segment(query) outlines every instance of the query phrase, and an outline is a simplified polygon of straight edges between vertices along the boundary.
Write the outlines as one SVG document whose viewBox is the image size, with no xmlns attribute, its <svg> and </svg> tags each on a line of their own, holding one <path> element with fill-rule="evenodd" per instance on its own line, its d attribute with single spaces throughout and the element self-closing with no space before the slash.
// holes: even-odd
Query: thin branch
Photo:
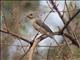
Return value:
<svg viewBox="0 0 80 60">
<path fill-rule="evenodd" d="M 7 32 L 9 32 L 9 31 L 6 18 L 7 17 L 3 16 L 4 20 L 4 25 L 5 23 Z M 19 39 L 20 44 L 22 45 L 21 40 Z M 25 51 L 23 47 L 23 45 L 22 48 L 25 54 Z"/>
<path fill-rule="evenodd" d="M 73 15 L 70 19 L 65 25 L 62 30 L 63 32 L 65 30 L 72 20 L 74 20 L 75 17 L 80 13 L 80 9 L 76 12 L 77 13 Z"/>
<path fill-rule="evenodd" d="M 69 17 L 69 21 L 71 17 L 69 11 L 68 6 L 66 0 L 65 1 L 65 3 L 67 10 Z"/>
<path fill-rule="evenodd" d="M 55 9 L 57 12 L 59 16 L 62 20 L 65 25 L 66 22 L 64 21 L 66 21 L 63 16 L 64 15 L 61 15 L 60 11 L 58 9 L 53 1 L 54 0 L 50 0 L 50 2 L 54 8 L 52 9 Z M 71 33 L 68 27 L 67 29 L 68 33 Z"/>
<path fill-rule="evenodd" d="M 44 23 L 46 19 L 47 19 L 49 15 L 52 11 L 49 11 L 49 12 L 46 16 L 43 22 Z"/>
<path fill-rule="evenodd" d="M 34 54 L 33 53 L 35 49 L 38 45 L 38 43 L 47 37 L 46 35 L 43 36 L 41 36 L 38 38 L 36 40 L 33 44 L 29 52 L 30 53 L 29 60 L 32 60 L 33 55 L 30 54 Z M 64 35 L 68 37 L 69 39 L 73 39 L 71 36 L 65 33 Z"/>
<path fill-rule="evenodd" d="M 32 41 L 25 39 L 13 33 L 4 31 L 2 30 L 0 30 L 0 32 L 2 32 L 10 35 L 23 40 L 23 41 L 27 42 L 32 46 L 33 45 Z M 78 44 L 73 40 L 75 40 L 71 35 L 64 33 L 67 38 L 68 36 L 69 40 L 70 38 L 72 42 L 76 44 L 74 45 Z M 56 35 L 62 35 L 61 32 L 55 32 L 54 31 L 53 36 Z M 47 37 L 49 36 L 47 36 L 43 35 L 38 38 L 42 39 L 40 41 L 46 38 Z"/>
<path fill-rule="evenodd" d="M 43 56 L 37 51 L 37 55 L 41 56 L 42 58 L 46 60 L 47 59 Z"/>
<path fill-rule="evenodd" d="M 64 39 L 66 43 L 66 44 L 70 50 L 72 54 L 72 51 L 70 47 L 70 45 L 67 41 L 64 35 L 63 34 Z"/>
<path fill-rule="evenodd" d="M 0 43 L 2 45 L 13 46 L 23 47 L 27 47 L 29 46 L 23 45 L 12 45 L 8 43 Z M 66 44 L 61 44 L 58 46 L 50 46 L 38 45 L 38 47 L 55 47 L 64 46 Z M 70 45 L 71 45 L 71 43 L 67 43 Z"/>
<path fill-rule="evenodd" d="M 5 19 L 3 20 L 7 31 L 9 31 L 6 18 L 5 16 L 1 16 Z"/>
<path fill-rule="evenodd" d="M 27 55 L 31 48 L 31 45 L 28 50 L 26 50 L 28 51 L 24 53 L 19 59 L 19 60 L 23 60 L 23 58 L 26 54 Z"/>
<path fill-rule="evenodd" d="M 80 48 L 80 45 L 78 37 L 75 31 L 73 34 L 75 38 L 77 43 L 78 43 L 78 44 Z"/>
<path fill-rule="evenodd" d="M 13 46 L 23 47 L 27 47 L 29 46 L 23 45 L 12 45 L 8 43 L 0 43 L 2 45 Z"/>
<path fill-rule="evenodd" d="M 52 11 L 53 10 L 49 11 L 49 12 L 46 16 L 43 22 L 44 23 L 46 19 L 47 19 L 49 15 Z M 48 36 L 55 41 L 58 46 L 59 44 L 54 37 Z M 57 6 L 58 6 L 58 5 L 57 4 Z"/>
<path fill-rule="evenodd" d="M 10 35 L 23 40 L 24 41 L 30 43 L 31 47 L 33 45 L 32 41 L 25 39 L 13 33 L 4 31 L 2 30 L 0 30 L 0 32 L 2 32 Z M 76 40 L 70 35 L 65 33 L 65 37 L 66 36 L 73 41 L 74 40 Z M 56 35 L 62 35 L 61 32 L 55 32 L 54 31 L 53 36 Z M 38 38 L 42 39 L 40 41 L 48 37 L 48 36 L 43 35 Z"/>
<path fill-rule="evenodd" d="M 0 32 L 11 35 L 12 36 L 22 40 L 30 44 L 32 44 L 32 42 L 30 40 L 22 38 L 22 37 L 15 34 L 11 32 L 7 32 L 3 30 L 0 30 Z"/>
<path fill-rule="evenodd" d="M 80 47 L 76 40 L 75 41 L 75 37 L 74 39 L 70 34 L 64 33 L 62 34 L 72 41 L 72 43 L 76 45 L 78 47 Z"/>
<path fill-rule="evenodd" d="M 64 17 L 65 9 L 66 6 L 64 5 L 63 13 L 62 18 Z"/>
<path fill-rule="evenodd" d="M 62 20 L 64 24 L 68 25 L 65 22 L 65 20 L 62 16 L 56 5 L 55 5 L 55 3 L 53 2 L 53 0 L 50 0 L 50 2 L 52 5 L 54 10 L 55 9 Z M 79 11 L 72 18 L 70 18 L 70 20 L 67 21 L 73 20 L 74 18 L 79 13 Z M 71 26 L 67 27 L 68 32 L 72 34 L 72 32 L 70 32 L 70 30 L 69 30 L 70 27 Z M 63 28 L 63 31 L 65 28 Z M 80 9 L 79 10 L 80 10 Z M 72 30 L 71 30 L 72 31 Z"/>
<path fill-rule="evenodd" d="M 49 47 L 47 55 L 47 60 L 50 60 L 49 55 L 50 51 L 50 47 Z M 50 45 L 51 47 L 51 44 Z"/>
<path fill-rule="evenodd" d="M 47 0 L 47 3 L 48 5 L 51 10 L 51 12 L 55 12 L 57 11 L 53 11 L 53 9 L 54 8 L 50 7 L 50 5 Z M 58 8 L 59 4 L 57 4 L 57 6 Z M 61 10 L 60 12 L 62 12 Z M 65 10 L 64 12 L 66 12 Z"/>
<path fill-rule="evenodd" d="M 64 31 L 66 27 L 67 29 L 67 30 L 70 34 L 74 34 L 72 32 L 72 30 L 70 26 L 67 27 L 67 26 L 70 22 L 70 21 L 74 19 L 75 16 L 79 13 L 80 9 L 79 10 L 74 16 L 69 19 L 71 20 L 68 20 L 68 23 L 65 23 L 65 20 L 62 16 L 58 9 L 53 1 L 54 0 L 50 0 L 51 3 L 54 8 L 52 9 L 55 9 L 62 20 L 65 25 L 65 27 L 63 27 L 62 31 Z M 79 47 L 78 43 L 77 44 Z M 70 29 L 69 30 L 69 28 L 70 28 Z M 62 32 L 62 33 L 63 33 L 64 32 Z M 72 41 L 72 40 L 71 39 L 71 41 Z M 76 41 L 75 40 L 75 42 L 76 42 Z"/>
<path fill-rule="evenodd" d="M 56 10 L 62 20 L 63 20 L 62 17 L 62 16 L 57 7 L 53 1 L 54 0 L 50 0 L 51 5 L 52 3 L 53 9 L 55 9 Z M 63 22 L 65 23 L 64 20 Z"/>
<path fill-rule="evenodd" d="M 19 40 L 19 41 L 22 47 L 21 48 L 22 48 L 24 53 L 25 53 L 25 50 L 23 46 L 22 45 L 22 43 L 20 39 Z"/>
<path fill-rule="evenodd" d="M 23 54 L 19 59 L 20 60 L 22 60 L 23 59 L 26 54 L 27 56 L 27 54 L 31 48 L 39 32 L 37 32 L 37 33 L 32 41 L 32 43 L 29 48 L 28 51 Z"/>
</svg>

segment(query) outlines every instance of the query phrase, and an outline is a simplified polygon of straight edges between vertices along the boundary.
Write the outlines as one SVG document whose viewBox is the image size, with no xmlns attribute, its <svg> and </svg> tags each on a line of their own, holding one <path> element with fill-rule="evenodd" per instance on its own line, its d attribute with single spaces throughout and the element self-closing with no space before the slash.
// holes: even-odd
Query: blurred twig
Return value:
<svg viewBox="0 0 80 60">
<path fill-rule="evenodd" d="M 51 5 L 52 3 L 53 9 L 55 9 L 62 20 L 65 26 L 63 27 L 62 31 L 63 31 L 67 28 L 68 32 L 71 34 L 73 33 L 71 32 L 72 30 L 70 32 L 70 29 L 68 29 L 72 27 L 68 26 L 71 21 L 79 14 L 80 10 L 80 8 L 77 13 L 72 16 L 68 21 L 69 22 L 65 23 L 65 20 L 62 16 L 57 7 L 53 1 L 54 0 L 50 0 Z M 78 48 L 79 46 L 79 44 L 75 41 L 74 44 L 76 44 L 77 43 Z M 73 42 L 73 41 L 72 40 L 72 42 Z M 62 32 L 62 33 L 63 33 L 63 32 Z"/>
<path fill-rule="evenodd" d="M 47 55 L 47 60 L 50 60 L 50 54 L 49 56 L 50 50 L 51 47 L 50 47 L 49 47 Z M 51 46 L 51 44 L 49 45 Z"/>
<path fill-rule="evenodd" d="M 69 20 L 71 18 L 68 6 L 66 0 L 65 1 L 65 3 L 67 10 L 69 16 Z"/>
<path fill-rule="evenodd" d="M 32 44 L 32 42 L 30 40 L 22 38 L 23 37 L 19 36 L 18 35 L 11 32 L 7 32 L 3 30 L 0 29 L 0 32 L 11 35 L 12 36 L 22 40 L 28 43 Z"/>
<path fill-rule="evenodd" d="M 72 20 L 74 20 L 74 19 L 80 12 L 80 8 L 69 20 L 65 25 L 62 30 L 63 32 L 65 30 Z"/>
</svg>

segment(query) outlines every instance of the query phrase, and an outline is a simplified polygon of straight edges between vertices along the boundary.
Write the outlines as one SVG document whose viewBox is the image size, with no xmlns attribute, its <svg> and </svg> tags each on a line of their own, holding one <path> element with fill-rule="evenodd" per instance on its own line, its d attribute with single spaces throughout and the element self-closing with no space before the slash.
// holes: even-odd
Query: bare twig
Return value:
<svg viewBox="0 0 80 60">
<path fill-rule="evenodd" d="M 24 53 L 25 53 L 25 50 L 23 46 L 22 45 L 22 43 L 20 39 L 19 40 L 19 41 L 22 47 Z"/>
<path fill-rule="evenodd" d="M 73 15 L 70 19 L 65 25 L 62 30 L 63 32 L 65 30 L 72 20 L 74 20 L 75 17 L 80 13 L 80 9 L 76 12 L 77 13 Z"/>
<path fill-rule="evenodd" d="M 11 32 L 7 32 L 3 30 L 0 30 L 0 32 L 11 35 L 12 36 L 22 40 L 30 44 L 32 44 L 32 42 L 30 40 L 22 38 L 23 37 L 19 36 L 18 35 Z"/>
<path fill-rule="evenodd" d="M 50 47 L 49 47 L 47 55 L 47 60 L 50 60 L 49 54 L 50 50 Z M 51 47 L 51 44 L 50 45 Z"/>
<path fill-rule="evenodd" d="M 57 12 L 59 16 L 62 20 L 65 25 L 66 22 L 64 21 L 66 21 L 63 16 L 64 15 L 61 15 L 60 11 L 58 9 L 53 1 L 54 0 L 50 0 L 50 2 L 54 8 L 52 9 L 55 9 Z M 67 30 L 70 34 L 69 28 L 67 28 Z"/>
<path fill-rule="evenodd" d="M 25 55 L 28 55 L 26 54 L 30 51 L 31 47 L 31 45 L 28 50 L 26 50 L 28 51 L 24 53 L 19 59 L 20 60 L 22 60 Z"/>
<path fill-rule="evenodd" d="M 23 45 L 12 45 L 8 43 L 0 43 L 2 45 L 13 46 L 23 47 L 27 47 L 29 46 Z"/>
<path fill-rule="evenodd" d="M 73 44 L 75 44 L 78 48 L 79 46 L 79 45 L 74 38 L 70 35 L 66 33 L 63 33 L 65 36 L 71 40 Z"/>
<path fill-rule="evenodd" d="M 3 20 L 6 27 L 6 31 L 9 31 L 6 18 L 5 16 L 1 16 L 5 19 Z"/>
<path fill-rule="evenodd" d="M 41 56 L 42 58 L 46 60 L 47 59 L 43 56 L 38 52 L 37 51 L 37 55 Z"/>
<path fill-rule="evenodd" d="M 64 17 L 65 9 L 66 6 L 64 5 L 63 13 L 62 18 Z"/>
<path fill-rule="evenodd" d="M 69 11 L 68 6 L 66 0 L 65 1 L 65 3 L 67 10 L 69 17 L 69 21 L 71 17 Z"/>
<path fill-rule="evenodd" d="M 0 30 L 0 32 L 2 32 L 10 35 L 23 40 L 24 41 L 30 43 L 31 47 L 33 45 L 32 41 L 25 39 L 13 33 L 4 31 L 2 30 Z M 69 34 L 65 33 L 63 34 L 74 42 L 73 40 L 76 40 Z M 53 36 L 56 35 L 62 35 L 61 32 L 55 32 L 54 31 Z M 43 35 L 40 36 L 41 39 L 44 39 L 49 36 Z"/>
<path fill-rule="evenodd" d="M 5 16 L 3 16 L 4 20 L 4 25 L 5 23 L 7 32 L 10 32 L 8 28 L 7 21 L 7 20 Z M 19 39 L 18 39 L 21 45 L 22 45 L 21 40 Z M 25 54 L 25 51 L 23 47 L 23 45 L 22 48 Z"/>
<path fill-rule="evenodd" d="M 62 31 L 64 31 L 66 27 L 68 32 L 71 34 L 73 33 L 71 31 L 73 30 L 71 29 L 71 31 L 70 30 L 69 28 L 71 28 L 70 26 L 68 26 L 69 24 L 74 18 L 76 15 L 78 15 L 79 12 L 80 12 L 80 8 L 76 14 L 74 14 L 74 16 L 71 17 L 70 20 L 69 19 L 67 23 L 65 23 L 65 19 L 62 17 L 61 13 L 59 11 L 54 2 L 53 2 L 53 0 L 50 0 L 51 3 L 54 8 L 57 12 L 60 17 L 65 25 L 63 28 Z M 79 46 L 78 43 L 77 44 Z M 68 27 L 67 27 L 68 26 Z M 62 32 L 63 33 L 63 32 Z M 76 41 L 75 41 L 76 42 Z"/>
<path fill-rule="evenodd" d="M 78 44 L 80 48 L 80 45 L 78 37 L 75 31 L 73 34 L 75 38 L 77 43 L 78 43 Z"/>
<path fill-rule="evenodd" d="M 12 45 L 8 43 L 0 43 L 2 45 L 13 46 L 23 47 L 27 47 L 29 46 L 23 45 Z M 38 45 L 38 47 L 55 47 L 64 46 L 66 44 L 61 44 L 58 46 L 50 46 Z M 70 45 L 71 45 L 71 43 L 67 43 Z"/>
<path fill-rule="evenodd" d="M 28 51 L 23 54 L 19 59 L 20 60 L 22 60 L 25 55 L 27 55 L 27 54 L 31 48 L 39 32 L 37 32 L 37 33 L 32 41 L 32 43 L 29 48 Z"/>
<path fill-rule="evenodd" d="M 67 41 L 65 37 L 66 36 L 63 36 L 65 41 L 66 41 L 66 45 L 67 45 L 71 52 L 72 54 L 72 51 L 70 47 L 70 45 Z"/>
</svg>

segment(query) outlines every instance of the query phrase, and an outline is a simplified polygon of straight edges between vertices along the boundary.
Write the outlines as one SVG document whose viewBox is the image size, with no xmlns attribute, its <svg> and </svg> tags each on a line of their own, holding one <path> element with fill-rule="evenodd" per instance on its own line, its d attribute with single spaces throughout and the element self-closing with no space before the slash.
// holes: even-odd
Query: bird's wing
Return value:
<svg viewBox="0 0 80 60">
<path fill-rule="evenodd" d="M 51 29 L 44 23 L 40 20 L 36 21 L 37 24 L 42 27 L 48 32 L 51 32 L 52 33 Z"/>
</svg>

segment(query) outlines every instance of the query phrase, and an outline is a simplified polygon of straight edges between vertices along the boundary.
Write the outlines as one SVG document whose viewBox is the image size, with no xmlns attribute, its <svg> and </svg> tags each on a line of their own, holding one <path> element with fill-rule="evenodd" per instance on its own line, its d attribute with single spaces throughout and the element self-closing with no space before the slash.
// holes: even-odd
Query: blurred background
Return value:
<svg viewBox="0 0 80 60">
<path fill-rule="evenodd" d="M 1 7 L 0 12 L 1 10 L 0 15 L 1 13 L 0 18 L 0 28 L 5 31 L 6 31 L 6 29 L 9 31 L 19 35 L 20 36 L 21 36 L 26 39 L 30 40 L 34 40 L 33 39 L 37 33 L 37 32 L 33 27 L 30 21 L 27 20 L 27 18 L 25 18 L 28 13 L 32 11 L 32 12 L 36 12 L 35 14 L 37 13 L 41 19 L 42 20 L 44 20 L 46 16 L 50 11 L 50 9 L 48 5 L 47 1 L 38 0 L 32 1 L 33 0 L 29 1 L 31 0 L 23 1 L 24 0 L 18 1 L 13 1 L 4 0 L 0 1 L 0 3 Z M 0 36 L 1 41 L 0 39 L 1 46 L 2 45 L 0 49 L 1 51 L 1 55 L 2 59 L 0 60 L 17 60 L 26 52 L 29 47 L 29 44 L 26 42 L 22 40 L 16 38 L 7 34 L 1 33 L 0 31 L 1 38 Z M 58 15 L 57 12 L 52 12 L 52 14 L 51 12 L 44 23 L 48 25 L 53 32 L 58 31 L 59 31 L 59 27 L 61 29 L 64 25 L 62 21 Z M 59 53 L 59 51 L 60 49 L 55 47 L 55 49 L 51 49 L 48 56 L 49 58 L 49 60 L 58 60 L 62 59 L 62 56 L 67 54 L 67 56 L 70 52 L 68 48 L 69 47 L 63 47 Z M 47 59 L 47 55 L 50 48 L 48 47 L 37 47 L 37 52 L 34 54 L 33 59 L 36 60 L 45 60 Z M 79 40 L 80 40 L 80 18 L 80 14 L 78 14 L 79 16 L 76 17 L 74 21 L 72 21 L 71 26 L 73 30 L 74 33 L 75 31 L 77 35 Z M 72 11 L 70 12 L 71 16 L 78 10 L 76 9 L 80 9 L 80 1 L 67 1 L 67 3 L 69 7 L 70 11 L 71 10 L 74 8 L 75 8 L 74 11 Z M 45 39 L 38 44 L 41 46 L 56 46 L 56 44 L 52 39 L 48 38 Z M 75 53 L 73 55 L 75 56 L 73 57 L 72 58 L 70 54 L 69 57 L 70 59 L 75 58 L 76 60 L 80 59 L 80 49 L 77 48 L 72 46 L 71 47 Z M 58 9 L 61 11 L 63 11 L 64 7 L 64 1 L 56 1 L 56 4 L 59 4 Z M 56 36 L 53 37 L 58 41 L 56 42 L 59 42 L 60 43 L 64 41 L 64 40 L 63 36 L 56 35 Z M 68 13 L 65 13 L 65 18 L 68 19 Z M 24 60 L 26 60 L 26 57 L 28 56 L 25 56 Z M 74 49 L 76 48 L 76 50 Z M 63 53 L 64 52 L 66 53 Z"/>
</svg>

